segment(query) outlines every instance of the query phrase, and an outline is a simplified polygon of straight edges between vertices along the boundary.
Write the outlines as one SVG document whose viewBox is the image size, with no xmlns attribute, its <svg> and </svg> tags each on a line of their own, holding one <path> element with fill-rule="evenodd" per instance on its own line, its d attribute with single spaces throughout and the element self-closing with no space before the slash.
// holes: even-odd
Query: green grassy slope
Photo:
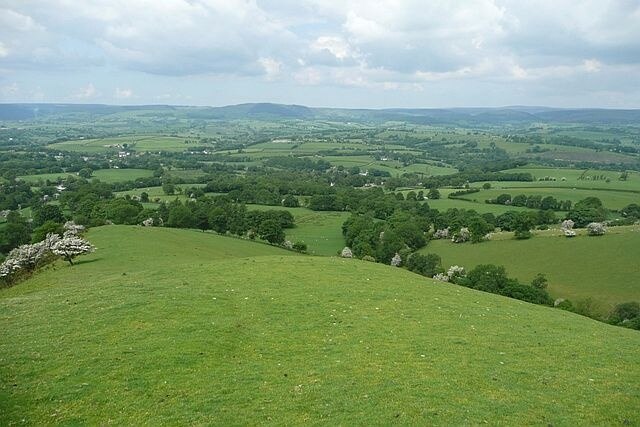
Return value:
<svg viewBox="0 0 640 427">
<path fill-rule="evenodd" d="M 580 316 L 433 281 L 388 266 L 338 258 L 297 256 L 263 245 L 189 231 L 104 226 L 88 234 L 99 250 L 71 268 L 60 264 L 15 287 L 0 291 L 0 328 L 5 336 L 0 342 L 0 412 L 4 423 L 55 424 L 264 424 L 279 425 L 326 422 L 332 424 L 477 424 L 482 422 L 512 424 L 637 424 L 640 399 L 639 332 L 602 324 Z"/>
<path fill-rule="evenodd" d="M 528 240 L 502 239 L 500 235 L 495 235 L 492 241 L 475 244 L 454 244 L 447 240 L 434 240 L 420 252 L 435 253 L 441 256 L 445 267 L 455 264 L 471 269 L 479 264 L 489 264 L 504 265 L 509 275 L 529 283 L 537 273 L 544 273 L 549 281 L 549 291 L 555 297 L 578 299 L 590 297 L 609 305 L 630 301 L 640 301 L 640 271 L 637 260 L 640 243 L 640 228 L 635 227 L 613 227 L 606 236 L 590 237 L 582 234 L 572 239 L 564 238 L 559 230 L 536 232 L 536 236 Z"/>
</svg>

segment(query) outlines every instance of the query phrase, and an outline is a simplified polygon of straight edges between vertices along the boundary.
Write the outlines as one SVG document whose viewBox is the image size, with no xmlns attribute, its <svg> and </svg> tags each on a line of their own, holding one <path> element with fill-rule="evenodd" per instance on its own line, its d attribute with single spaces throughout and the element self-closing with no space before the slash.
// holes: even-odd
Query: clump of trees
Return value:
<svg viewBox="0 0 640 427">
<path fill-rule="evenodd" d="M 598 222 L 604 222 L 607 217 L 607 211 L 604 207 L 600 199 L 593 197 L 588 197 L 576 203 L 574 207 L 567 213 L 566 218 L 574 221 L 575 227 L 580 228 L 586 227 L 589 223 Z"/>
<path fill-rule="evenodd" d="M 546 287 L 546 278 L 538 276 L 532 284 L 527 284 L 521 283 L 516 279 L 508 277 L 504 267 L 491 264 L 483 264 L 477 266 L 473 269 L 465 276 L 458 277 L 450 281 L 460 285 L 474 289 L 497 294 L 521 300 L 532 303 L 553 306 L 553 300 L 545 289 Z"/>
<path fill-rule="evenodd" d="M 547 279 L 542 275 L 537 275 L 530 285 L 521 283 L 518 280 L 508 277 L 504 267 L 491 264 L 484 264 L 477 266 L 466 274 L 464 267 L 457 266 L 453 266 L 448 269 L 446 273 L 439 273 L 433 276 L 437 280 L 453 283 L 474 289 L 501 295 L 537 304 L 548 305 L 553 305 L 553 301 L 546 290 Z"/>
<path fill-rule="evenodd" d="M 512 197 L 510 193 L 504 193 L 493 199 L 488 199 L 484 202 L 491 204 L 499 204 L 509 206 L 527 207 L 532 209 L 569 211 L 572 206 L 572 202 L 569 200 L 557 200 L 555 197 L 551 196 L 542 197 L 541 195 L 529 195 L 529 196 L 522 194 Z"/>
</svg>

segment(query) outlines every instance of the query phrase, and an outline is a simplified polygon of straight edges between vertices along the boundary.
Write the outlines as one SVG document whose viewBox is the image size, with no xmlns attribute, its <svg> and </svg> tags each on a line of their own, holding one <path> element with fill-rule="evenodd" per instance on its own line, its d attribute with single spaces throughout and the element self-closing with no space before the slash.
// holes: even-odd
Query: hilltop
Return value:
<svg viewBox="0 0 640 427">
<path fill-rule="evenodd" d="M 530 304 L 427 279 L 404 270 L 356 260 L 303 256 L 263 244 L 194 231 L 130 226 L 107 226 L 92 229 L 87 236 L 99 249 L 70 268 L 60 263 L 17 286 L 0 291 L 0 325 L 6 336 L 0 343 L 0 409 L 4 422 L 38 424 L 292 424 L 311 423 L 356 424 L 364 419 L 373 424 L 476 424 L 484 422 L 511 424 L 637 424 L 640 390 L 640 367 L 637 362 L 640 334 L 555 309 Z"/>
<path fill-rule="evenodd" d="M 372 122 L 398 121 L 415 124 L 430 125 L 453 125 L 463 127 L 480 126 L 548 124 L 568 123 L 583 124 L 607 124 L 632 125 L 640 121 L 640 110 L 634 109 L 564 108 L 513 106 L 473 108 L 396 108 L 374 109 L 322 108 L 271 103 L 248 103 L 215 107 L 157 105 L 146 105 L 128 106 L 93 104 L 32 104 L 26 103 L 10 104 L 0 104 L 0 120 L 25 120 L 67 118 L 90 118 L 111 116 L 118 117 L 124 113 L 139 115 L 140 117 L 161 119 L 172 118 L 224 120 L 244 120 L 249 119 L 262 120 L 291 119 Z"/>
</svg>

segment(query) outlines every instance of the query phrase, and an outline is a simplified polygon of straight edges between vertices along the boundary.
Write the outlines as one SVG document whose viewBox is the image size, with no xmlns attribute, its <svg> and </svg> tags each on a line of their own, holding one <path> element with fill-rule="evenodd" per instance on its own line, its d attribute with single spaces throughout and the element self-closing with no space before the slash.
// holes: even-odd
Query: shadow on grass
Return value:
<svg viewBox="0 0 640 427">
<path fill-rule="evenodd" d="M 102 260 L 102 259 L 100 256 L 99 258 L 95 258 L 83 260 L 78 260 L 73 263 L 74 266 L 79 265 L 91 263 Z M 68 264 L 70 263 L 66 262 L 67 265 L 70 265 Z"/>
</svg>

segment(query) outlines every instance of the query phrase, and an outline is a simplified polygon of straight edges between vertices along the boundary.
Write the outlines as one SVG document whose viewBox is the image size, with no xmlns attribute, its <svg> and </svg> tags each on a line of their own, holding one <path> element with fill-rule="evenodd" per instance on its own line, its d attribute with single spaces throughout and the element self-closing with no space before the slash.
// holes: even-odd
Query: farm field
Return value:
<svg viewBox="0 0 640 427">
<path fill-rule="evenodd" d="M 18 286 L 0 290 L 0 326 L 11 340 L 0 340 L 0 411 L 6 424 L 99 424 L 106 421 L 116 424 L 247 424 L 286 425 L 306 423 L 357 424 L 364 419 L 373 424 L 529 424 L 586 425 L 637 424 L 640 401 L 640 366 L 636 363 L 640 334 L 555 309 L 537 306 L 432 280 L 389 266 L 340 258 L 301 256 L 262 244 L 193 231 L 119 226 L 91 229 L 87 237 L 99 248 L 72 267 L 59 263 Z"/>
<path fill-rule="evenodd" d="M 606 236 L 590 237 L 583 234 L 571 239 L 564 238 L 558 230 L 536 232 L 533 238 L 526 240 L 516 240 L 511 238 L 511 233 L 505 233 L 504 239 L 498 234 L 490 241 L 477 244 L 454 244 L 447 240 L 433 240 L 420 252 L 427 253 L 436 253 L 441 256 L 445 268 L 451 265 L 460 265 L 469 270 L 479 264 L 489 264 L 504 265 L 509 275 L 528 283 L 539 273 L 544 273 L 549 281 L 549 292 L 556 298 L 568 298 L 572 300 L 590 298 L 603 302 L 603 310 L 608 311 L 613 304 L 640 299 L 640 272 L 637 261 L 637 249 L 640 245 L 640 226 L 612 227 Z"/>
<path fill-rule="evenodd" d="M 494 199 L 502 194 L 507 193 L 514 197 L 520 194 L 528 196 L 539 195 L 543 197 L 550 196 L 554 197 L 558 200 L 571 200 L 574 204 L 579 201 L 588 197 L 596 197 L 600 199 L 606 208 L 618 210 L 632 203 L 640 203 L 640 192 L 629 192 L 610 190 L 592 190 L 573 188 L 536 187 L 533 182 L 530 187 L 511 187 L 509 183 L 502 182 L 502 183 L 496 183 L 496 187 L 502 184 L 501 188 L 494 188 L 487 190 L 482 190 L 478 193 L 471 194 L 466 196 L 481 203 L 489 199 Z"/>
<path fill-rule="evenodd" d="M 94 171 L 90 179 L 95 178 L 107 183 L 130 181 L 140 178 L 149 177 L 153 175 L 153 171 L 145 169 L 99 169 Z M 44 181 L 48 180 L 55 181 L 59 179 L 63 179 L 69 176 L 77 176 L 77 173 L 63 173 L 57 174 L 52 174 L 26 175 L 18 177 L 26 182 L 37 184 L 40 180 Z"/>
<path fill-rule="evenodd" d="M 487 213 L 491 213 L 495 215 L 499 215 L 509 211 L 526 211 L 531 209 L 523 207 L 505 206 L 501 205 L 484 203 L 484 199 L 478 197 L 483 192 L 467 195 L 474 198 L 478 201 L 473 201 L 458 199 L 451 199 L 445 198 L 429 200 L 426 201 L 430 208 L 437 209 L 440 211 L 444 211 L 455 208 L 458 209 L 471 209 L 476 211 L 481 214 Z"/>
<path fill-rule="evenodd" d="M 305 208 L 285 208 L 276 206 L 254 205 L 247 205 L 248 210 L 269 210 L 273 209 L 280 210 L 288 210 L 294 217 L 296 226 L 292 229 L 286 229 L 286 238 L 292 242 L 300 241 L 305 242 L 308 246 L 308 252 L 313 255 L 335 256 L 344 246 L 344 239 L 342 235 L 342 225 L 351 214 L 347 212 L 321 212 L 315 211 Z"/>
<path fill-rule="evenodd" d="M 186 150 L 193 147 L 203 145 L 196 141 L 185 143 L 188 137 L 175 137 L 156 135 L 141 136 L 139 135 L 104 138 L 98 139 L 91 139 L 75 140 L 56 143 L 48 145 L 49 149 L 87 153 L 101 153 L 117 151 L 131 150 L 140 152 L 157 151 L 177 152 Z M 126 144 L 126 149 L 124 148 L 123 144 Z"/>
<path fill-rule="evenodd" d="M 519 172 L 532 174 L 535 180 L 534 182 L 512 182 L 494 183 L 497 185 L 503 185 L 513 187 L 521 186 L 554 187 L 584 188 L 589 189 L 594 188 L 612 190 L 640 191 L 640 172 L 628 171 L 628 178 L 624 181 L 618 180 L 622 172 L 592 169 L 551 168 L 533 167 L 524 167 L 519 168 L 506 170 L 505 172 Z M 538 181 L 539 178 L 550 177 L 557 179 L 554 181 Z M 593 177 L 603 175 L 605 180 L 594 180 Z M 590 179 L 578 179 L 583 176 Z M 606 177 L 610 179 L 610 182 L 606 182 Z M 561 181 L 563 177 L 566 181 Z"/>
</svg>

